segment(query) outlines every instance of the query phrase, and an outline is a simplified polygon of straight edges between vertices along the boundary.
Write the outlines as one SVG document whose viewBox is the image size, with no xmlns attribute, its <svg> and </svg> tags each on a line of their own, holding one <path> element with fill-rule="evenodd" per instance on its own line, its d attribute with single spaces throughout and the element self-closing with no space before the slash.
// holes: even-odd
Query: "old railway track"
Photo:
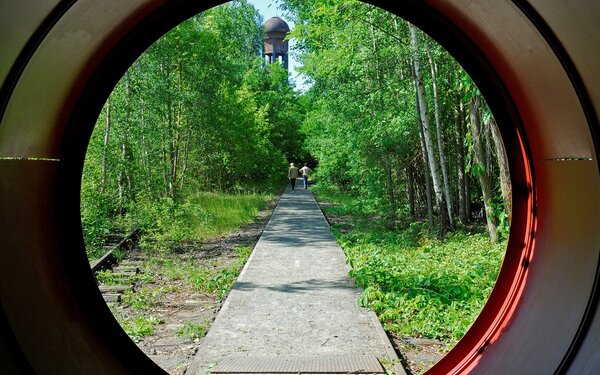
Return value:
<svg viewBox="0 0 600 375">
<path fill-rule="evenodd" d="M 122 294 L 128 291 L 135 291 L 136 276 L 141 272 L 140 267 L 141 263 L 132 261 L 119 261 L 119 255 L 131 251 L 137 246 L 141 233 L 141 229 L 137 228 L 124 236 L 117 234 L 113 235 L 108 239 L 114 242 L 104 247 L 109 249 L 103 256 L 90 264 L 91 269 L 95 276 L 98 272 L 112 270 L 111 285 L 102 284 L 97 277 L 97 285 L 104 298 L 105 302 L 121 302 Z"/>
</svg>

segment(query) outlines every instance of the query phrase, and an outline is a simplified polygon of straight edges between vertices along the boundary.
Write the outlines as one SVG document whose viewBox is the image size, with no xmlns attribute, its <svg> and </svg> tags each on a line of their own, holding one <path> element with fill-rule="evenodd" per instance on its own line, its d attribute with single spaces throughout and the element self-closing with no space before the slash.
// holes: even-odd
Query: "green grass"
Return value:
<svg viewBox="0 0 600 375">
<path fill-rule="evenodd" d="M 205 213 L 205 220 L 198 222 L 199 226 L 196 235 L 201 238 L 210 237 L 223 234 L 233 230 L 237 229 L 241 226 L 252 222 L 259 210 L 265 207 L 268 200 L 273 198 L 269 195 L 230 195 L 210 193 L 197 194 L 190 202 L 197 207 L 202 207 Z"/>
<path fill-rule="evenodd" d="M 182 327 L 177 330 L 177 335 L 181 337 L 187 338 L 193 341 L 201 339 L 205 336 L 208 329 L 205 325 L 199 324 L 194 323 L 190 321 L 186 321 Z"/>
<path fill-rule="evenodd" d="M 165 292 L 165 291 L 159 288 L 150 289 L 148 288 L 142 288 L 142 289 L 134 291 L 129 290 L 124 292 L 122 298 L 122 302 L 131 308 L 135 310 L 146 310 L 152 307 L 156 306 L 159 300 Z"/>
<path fill-rule="evenodd" d="M 157 241 L 157 247 L 168 248 L 169 244 L 188 241 L 201 241 L 226 234 L 252 222 L 259 211 L 265 207 L 272 196 L 265 194 L 232 195 L 228 194 L 199 192 L 189 197 L 182 202 L 176 202 L 169 198 L 164 198 L 158 201 L 146 202 L 141 202 L 131 207 L 129 212 L 124 219 L 124 226 L 141 226 L 144 231 L 146 238 L 150 237 Z"/>
<path fill-rule="evenodd" d="M 352 215 L 354 221 L 360 221 L 367 220 L 369 215 L 378 213 L 372 207 L 368 206 L 365 202 L 360 199 L 348 196 L 346 192 L 341 191 L 334 187 L 325 185 L 324 187 L 316 183 L 312 188 L 318 198 L 319 202 L 329 202 L 334 203 L 334 205 L 326 208 L 327 212 L 336 216 L 341 216 Z"/>
<path fill-rule="evenodd" d="M 141 227 L 143 231 L 142 241 L 147 247 L 157 250 L 169 250 L 173 244 L 180 242 L 202 241 L 221 236 L 236 230 L 242 226 L 253 222 L 258 212 L 266 207 L 269 201 L 273 199 L 273 194 L 236 194 L 197 192 L 177 201 L 170 198 L 151 199 L 140 197 L 136 202 L 131 204 L 124 216 L 115 215 L 114 210 L 107 204 L 101 204 L 93 197 L 82 196 L 82 221 L 85 242 L 89 259 L 96 259 L 103 255 L 102 245 L 105 237 L 110 233 L 110 228 L 128 228 Z M 152 245 L 143 241 L 152 241 Z"/>
<path fill-rule="evenodd" d="M 483 231 L 458 230 L 441 240 L 430 235 L 426 223 L 414 223 L 406 228 L 393 231 L 385 230 L 385 225 L 375 220 L 365 220 L 368 216 L 361 214 L 355 204 L 348 206 L 336 206 L 325 210 L 336 215 L 350 215 L 353 230 L 341 232 L 339 226 L 333 225 L 334 235 L 346 253 L 347 261 L 351 267 L 350 275 L 363 291 L 358 303 L 375 311 L 385 329 L 405 337 L 422 337 L 439 339 L 451 346 L 461 338 L 480 312 L 494 285 L 505 253 L 506 241 L 492 246 Z"/>
</svg>

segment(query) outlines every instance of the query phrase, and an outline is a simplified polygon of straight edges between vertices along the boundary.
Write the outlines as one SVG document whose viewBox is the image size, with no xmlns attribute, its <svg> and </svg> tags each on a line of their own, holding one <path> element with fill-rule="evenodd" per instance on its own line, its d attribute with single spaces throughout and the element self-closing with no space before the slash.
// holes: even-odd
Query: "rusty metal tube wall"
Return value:
<svg viewBox="0 0 600 375">
<path fill-rule="evenodd" d="M 527 1 L 411 0 L 401 2 L 371 1 L 418 24 L 447 47 L 475 78 L 498 117 L 511 166 L 515 207 L 507 255 L 499 280 L 486 307 L 467 335 L 430 373 L 519 374 L 600 374 L 600 313 L 598 305 L 598 270 L 600 251 L 600 170 L 598 162 L 598 115 L 600 111 L 600 10 L 596 1 L 531 0 Z M 13 372 L 106 374 L 111 373 L 152 373 L 161 371 L 125 336 L 102 301 L 86 263 L 78 217 L 80 175 L 86 143 L 102 103 L 126 67 L 150 43 L 180 21 L 216 3 L 185 0 L 132 0 L 124 2 L 83 0 L 26 0 L 0 3 L 0 79 L 0 287 L 0 367 Z"/>
</svg>

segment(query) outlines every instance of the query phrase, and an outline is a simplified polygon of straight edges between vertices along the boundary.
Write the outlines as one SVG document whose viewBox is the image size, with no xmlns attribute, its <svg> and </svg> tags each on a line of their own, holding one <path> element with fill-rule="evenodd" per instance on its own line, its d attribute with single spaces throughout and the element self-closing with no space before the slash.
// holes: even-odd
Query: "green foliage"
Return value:
<svg viewBox="0 0 600 375">
<path fill-rule="evenodd" d="M 491 142 L 489 129 L 493 116 L 482 100 L 476 114 L 481 121 L 477 142 L 487 145 L 485 161 L 474 163 L 468 101 L 482 96 L 474 82 L 449 54 L 426 35 L 417 30 L 414 42 L 407 22 L 384 10 L 358 0 L 284 0 L 282 6 L 294 20 L 296 26 L 291 34 L 296 41 L 302 72 L 312 85 L 303 98 L 306 109 L 301 129 L 305 148 L 318 162 L 315 176 L 323 189 L 342 191 L 351 197 L 360 199 L 360 209 L 363 213 L 384 216 L 390 228 L 403 226 L 412 220 L 432 219 L 439 203 L 428 205 L 428 199 L 435 201 L 434 193 L 440 192 L 447 207 L 453 208 L 452 218 L 459 216 L 456 203 L 460 197 L 468 199 L 457 178 L 465 170 L 472 197 L 479 196 L 482 182 L 477 178 L 484 174 L 493 181 L 488 186 L 495 186 L 498 178 L 498 154 Z M 423 112 L 417 112 L 416 87 L 423 85 L 424 91 L 419 107 Z M 417 86 L 415 72 L 417 59 L 420 67 L 421 76 Z M 437 225 L 446 227 L 446 221 L 439 219 Z M 429 128 L 422 122 L 429 117 Z M 433 189 L 427 187 L 427 181 L 431 181 Z M 425 138 L 426 129 L 432 134 Z"/>
<path fill-rule="evenodd" d="M 151 246 L 160 249 L 168 249 L 171 244 L 184 241 L 199 241 L 225 234 L 253 221 L 258 211 L 264 208 L 272 196 L 265 194 L 243 194 L 235 195 L 219 193 L 198 193 L 191 194 L 182 202 L 176 202 L 171 198 L 165 197 L 156 201 L 139 201 L 129 209 L 127 214 L 122 220 L 124 226 L 140 226 L 144 231 L 144 238 L 151 238 L 157 242 Z"/>
<path fill-rule="evenodd" d="M 156 325 L 157 325 L 161 322 L 153 316 L 141 314 L 131 318 L 126 319 L 121 322 L 121 326 L 123 329 L 135 343 L 140 342 L 143 337 L 150 336 L 154 334 Z"/>
<path fill-rule="evenodd" d="M 96 272 L 95 277 L 98 282 L 104 285 L 117 285 L 120 283 L 119 278 L 122 277 L 115 273 L 111 270 L 105 270 Z M 131 282 L 154 283 L 156 280 L 152 274 L 145 272 L 143 272 L 138 274 L 129 276 L 128 278 Z"/>
<path fill-rule="evenodd" d="M 327 208 L 327 211 L 336 216 L 341 216 L 352 215 L 354 219 L 360 221 L 365 220 L 370 221 L 373 225 L 373 217 L 369 217 L 369 215 L 373 215 L 378 213 L 377 206 L 372 204 L 372 202 L 360 196 L 352 196 L 346 191 L 341 191 L 338 187 L 319 180 L 319 183 L 313 186 L 313 190 L 320 201 L 335 202 L 335 204 Z"/>
<path fill-rule="evenodd" d="M 178 329 L 176 333 L 181 337 L 187 338 L 193 341 L 198 340 L 202 338 L 206 335 L 207 329 L 205 325 L 197 324 L 190 321 L 186 321 L 182 327 Z"/>
<path fill-rule="evenodd" d="M 458 341 L 470 326 L 485 303 L 494 285 L 504 256 L 506 242 L 491 244 L 482 228 L 462 229 L 451 233 L 444 239 L 433 238 L 425 222 L 414 222 L 401 229 L 389 230 L 385 224 L 385 219 L 375 220 L 358 208 L 357 200 L 341 193 L 319 191 L 317 197 L 321 202 L 325 196 L 329 204 L 323 206 L 328 214 L 344 220 L 339 224 L 334 224 L 332 228 L 336 239 L 343 249 L 351 269 L 349 274 L 363 290 L 358 303 L 375 311 L 386 330 L 392 331 L 401 336 L 436 338 L 450 345 Z M 345 230 L 350 226 L 352 231 Z"/>
<path fill-rule="evenodd" d="M 494 217 L 495 217 L 498 224 L 496 229 L 500 238 L 507 238 L 510 230 L 510 217 L 506 211 L 506 203 L 502 200 L 501 196 L 497 195 L 491 204 Z"/>
<path fill-rule="evenodd" d="M 96 280 L 100 283 L 106 285 L 116 285 L 117 283 L 115 274 L 110 270 L 103 270 L 105 271 L 100 271 L 96 272 Z"/>
<path fill-rule="evenodd" d="M 114 226 L 112 215 L 114 215 L 113 209 L 109 197 L 99 194 L 97 190 L 84 185 L 82 188 L 81 207 L 82 227 L 89 259 L 96 259 L 103 255 L 101 246 L 105 238 Z"/>
<path fill-rule="evenodd" d="M 98 256 L 103 239 L 118 221 L 126 227 L 140 224 L 167 247 L 169 241 L 192 240 L 220 234 L 247 221 L 248 211 L 253 211 L 257 203 L 248 203 L 253 199 L 225 200 L 219 193 L 239 195 L 277 191 L 285 183 L 288 158 L 299 158 L 302 153 L 298 130 L 303 118 L 302 106 L 285 70 L 277 65 L 264 67 L 259 52 L 262 47 L 262 19 L 255 9 L 244 1 L 233 1 L 197 15 L 179 25 L 162 37 L 140 56 L 118 83 L 100 114 L 89 144 L 82 181 L 81 204 L 83 233 L 90 256 Z M 199 192 L 215 192 L 213 196 Z M 220 215 L 221 210 L 231 216 Z"/>
<path fill-rule="evenodd" d="M 401 191 L 405 188 L 404 168 L 419 161 L 415 156 L 415 150 L 420 150 L 413 86 L 410 76 L 412 68 L 406 63 L 410 58 L 410 50 L 401 42 L 407 38 L 408 29 L 406 23 L 376 7 L 356 1 L 312 0 L 308 1 L 286 0 L 284 5 L 295 17 L 296 27 L 291 34 L 298 39 L 303 72 L 314 83 L 306 95 L 307 111 L 302 128 L 307 149 L 319 162 L 315 176 L 321 185 L 328 185 L 360 198 L 365 210 L 374 210 L 392 218 L 406 210 Z"/>
<path fill-rule="evenodd" d="M 215 293 L 220 300 L 224 299 L 231 289 L 234 283 L 249 257 L 252 252 L 252 248 L 248 247 L 240 247 L 236 249 L 237 258 L 234 262 L 223 265 L 219 265 L 215 263 L 204 264 L 200 264 L 195 260 L 183 260 L 170 258 L 160 262 L 160 273 L 174 280 L 180 280 L 190 285 L 195 289 L 204 293 Z"/>
<path fill-rule="evenodd" d="M 198 268 L 193 266 L 184 271 L 186 274 L 187 280 L 191 283 L 193 287 L 201 291 L 211 293 L 217 293 L 218 298 L 221 300 L 228 294 L 251 253 L 252 249 L 248 247 L 241 247 L 235 250 L 239 258 L 235 262 L 222 269 L 212 268 Z"/>
<path fill-rule="evenodd" d="M 478 314 L 488 297 L 495 282 L 504 253 L 505 243 L 491 245 L 484 234 L 454 233 L 442 241 L 429 238 L 424 224 L 415 224 L 406 230 L 395 233 L 382 233 L 377 231 L 353 232 L 339 236 L 338 240 L 347 255 L 348 262 L 352 268 L 350 275 L 364 291 L 359 301 L 361 305 L 373 309 L 386 329 L 404 336 L 437 338 L 454 343 L 463 335 Z"/>
</svg>

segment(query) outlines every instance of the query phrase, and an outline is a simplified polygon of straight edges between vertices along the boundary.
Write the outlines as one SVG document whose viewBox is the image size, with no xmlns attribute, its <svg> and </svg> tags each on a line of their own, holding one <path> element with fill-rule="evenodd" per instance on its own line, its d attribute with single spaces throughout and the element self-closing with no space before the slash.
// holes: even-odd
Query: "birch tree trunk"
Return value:
<svg viewBox="0 0 600 375">
<path fill-rule="evenodd" d="M 430 231 L 433 227 L 433 213 L 432 190 L 430 176 L 430 165 L 429 158 L 430 158 L 425 142 L 425 137 L 422 123 L 421 122 L 419 101 L 416 100 L 417 125 L 419 129 L 419 136 L 422 151 L 425 173 L 424 172 L 425 181 L 426 195 L 427 211 Z"/>
<path fill-rule="evenodd" d="M 440 219 L 440 235 L 444 236 L 447 229 L 447 212 L 444 203 L 442 187 L 438 164 L 435 158 L 435 149 L 431 134 L 424 88 L 422 82 L 421 67 L 417 49 L 418 45 L 418 39 L 416 27 L 409 23 L 411 38 L 414 84 L 418 102 L 421 121 L 421 128 L 423 133 L 423 137 L 429 160 L 429 167 L 432 179 L 436 205 Z"/>
<path fill-rule="evenodd" d="M 471 133 L 473 142 L 473 146 L 475 161 L 478 165 L 477 172 L 477 176 L 480 182 L 483 195 L 488 232 L 491 242 L 495 244 L 498 240 L 496 219 L 493 213 L 493 209 L 491 205 L 493 196 L 492 186 L 488 172 L 486 169 L 486 151 L 483 136 L 481 133 L 482 128 L 480 116 L 478 108 L 479 104 L 479 97 L 476 96 L 469 101 L 469 112 Z"/>
<path fill-rule="evenodd" d="M 510 216 L 512 200 L 511 189 L 510 176 L 507 159 L 505 151 L 495 118 L 492 117 L 489 125 L 497 157 L 499 172 L 500 184 L 504 207 L 505 212 L 507 216 Z"/>
<path fill-rule="evenodd" d="M 425 172 L 424 176 L 425 178 L 426 196 L 427 208 L 428 220 L 430 229 L 433 228 L 433 202 L 431 182 L 430 175 L 429 156 L 427 150 L 424 139 L 423 128 L 420 124 L 419 120 L 420 140 L 422 149 Z"/>
<path fill-rule="evenodd" d="M 438 95 L 437 84 L 437 65 L 434 60 L 433 60 L 429 43 L 425 42 L 425 48 L 429 63 L 432 77 L 432 84 L 434 104 L 434 114 L 436 126 L 436 131 L 440 164 L 442 173 L 444 188 L 447 212 L 448 212 L 448 218 L 450 227 L 453 227 L 453 221 L 452 208 L 453 206 L 447 170 L 447 166 L 442 137 Z"/>
</svg>

